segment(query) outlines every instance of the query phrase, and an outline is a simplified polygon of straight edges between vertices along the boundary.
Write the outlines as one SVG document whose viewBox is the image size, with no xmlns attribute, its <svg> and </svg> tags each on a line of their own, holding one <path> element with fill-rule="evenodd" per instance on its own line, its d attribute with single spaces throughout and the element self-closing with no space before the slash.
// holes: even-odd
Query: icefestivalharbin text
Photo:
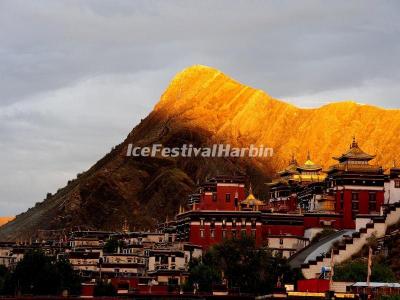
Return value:
<svg viewBox="0 0 400 300">
<path fill-rule="evenodd" d="M 184 144 L 179 147 L 165 147 L 161 144 L 154 144 L 150 146 L 141 147 L 128 144 L 126 155 L 130 157 L 154 157 L 159 155 L 163 157 L 179 157 L 177 156 L 186 157 L 272 157 L 274 152 L 272 147 L 256 146 L 252 144 L 248 147 L 237 148 L 239 147 L 233 147 L 229 144 L 214 144 L 208 147 L 196 147 L 191 144 Z"/>
</svg>

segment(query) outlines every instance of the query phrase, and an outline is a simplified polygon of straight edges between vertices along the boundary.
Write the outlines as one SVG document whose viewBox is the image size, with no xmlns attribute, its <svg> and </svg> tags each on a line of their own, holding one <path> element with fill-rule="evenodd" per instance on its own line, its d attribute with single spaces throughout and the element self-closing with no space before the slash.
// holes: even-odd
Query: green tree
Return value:
<svg viewBox="0 0 400 300">
<path fill-rule="evenodd" d="M 335 233 L 336 231 L 334 229 L 330 228 L 326 228 L 316 234 L 313 238 L 312 240 L 313 244 L 315 242 L 321 241 L 320 240 Z"/>
<path fill-rule="evenodd" d="M 199 290 L 207 292 L 211 289 L 211 284 L 218 283 L 223 276 L 227 280 L 229 288 L 238 288 L 241 292 L 254 294 L 268 293 L 273 289 L 277 282 L 279 277 L 282 282 L 291 281 L 294 275 L 291 272 L 286 260 L 280 256 L 273 256 L 271 252 L 267 249 L 256 247 L 255 241 L 250 237 L 243 236 L 239 239 L 228 239 L 210 249 L 204 256 L 201 262 L 191 268 L 191 273 L 189 278 L 189 282 L 195 282 L 199 283 Z"/>
<path fill-rule="evenodd" d="M 102 282 L 104 281 L 100 281 L 98 282 L 97 282 L 94 288 L 94 296 L 97 297 L 109 296 L 113 296 L 117 295 L 117 291 L 114 286 L 110 283 Z"/>
<path fill-rule="evenodd" d="M 114 238 L 110 238 L 105 244 L 103 248 L 103 251 L 106 253 L 116 253 L 118 249 L 125 246 L 124 242 Z"/>
<path fill-rule="evenodd" d="M 11 295 L 17 293 L 37 295 L 60 295 L 63 290 L 67 290 L 73 294 L 79 294 L 80 290 L 80 278 L 73 271 L 71 266 L 68 261 L 64 260 L 56 261 L 54 258 L 46 256 L 42 251 L 36 250 L 34 251 L 30 251 L 24 255 L 24 257 L 16 266 L 15 271 L 6 276 L 5 280 L 3 293 Z"/>
<path fill-rule="evenodd" d="M 214 266 L 206 264 L 196 260 L 194 260 L 189 267 L 190 275 L 188 280 L 185 285 L 184 289 L 187 291 L 193 291 L 194 284 L 198 284 L 199 288 L 199 291 L 206 292 L 212 292 L 212 285 L 221 283 L 221 277 L 220 273 Z"/>
<path fill-rule="evenodd" d="M 4 284 L 9 273 L 8 269 L 3 265 L 0 265 L 0 295 L 2 295 L 4 290 Z"/>
<path fill-rule="evenodd" d="M 339 265 L 335 266 L 334 271 L 334 280 L 341 281 L 366 281 L 367 277 L 367 265 L 366 261 L 361 259 L 356 259 L 358 260 L 349 261 Z M 393 272 L 387 265 L 380 263 L 373 263 L 372 268 L 371 281 L 384 282 L 395 282 L 396 280 L 395 274 Z"/>
<path fill-rule="evenodd" d="M 74 271 L 70 263 L 67 259 L 63 258 L 62 258 L 56 262 L 56 266 L 55 266 L 60 277 L 60 289 L 61 291 L 66 290 L 68 290 L 69 294 L 74 295 L 79 295 L 81 291 L 81 279 L 79 275 Z"/>
</svg>

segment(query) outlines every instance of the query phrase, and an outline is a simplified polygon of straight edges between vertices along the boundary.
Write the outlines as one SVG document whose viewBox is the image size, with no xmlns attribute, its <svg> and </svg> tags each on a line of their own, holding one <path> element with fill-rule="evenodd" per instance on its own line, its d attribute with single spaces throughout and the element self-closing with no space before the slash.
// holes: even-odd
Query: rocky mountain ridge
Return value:
<svg viewBox="0 0 400 300">
<path fill-rule="evenodd" d="M 270 180 L 275 172 L 286 165 L 293 153 L 299 162 L 304 162 L 309 151 L 314 163 L 321 164 L 326 168 L 334 162 L 331 158 L 347 150 L 354 134 L 364 151 L 376 155 L 375 163 L 389 168 L 395 159 L 399 162 L 400 126 L 400 110 L 387 110 L 368 105 L 361 105 L 354 102 L 339 102 L 312 109 L 302 109 L 273 98 L 264 92 L 244 85 L 230 78 L 218 70 L 204 66 L 196 65 L 186 69 L 176 75 L 151 113 L 129 133 L 126 139 L 85 172 L 80 174 L 54 195 L 50 195 L 43 201 L 0 228 L 0 240 L 21 240 L 59 230 L 68 230 L 76 228 L 119 230 L 126 219 L 132 229 L 146 229 L 176 213 L 179 206 L 185 204 L 187 194 L 191 192 L 198 181 L 217 174 L 247 174 L 260 198 L 265 198 L 267 193 L 264 183 Z M 197 147 L 211 145 L 216 143 L 242 147 L 253 145 L 272 147 L 274 152 L 273 158 L 244 158 L 130 157 L 126 156 L 128 145 L 147 146 L 154 144 L 175 147 L 185 144 L 191 144 Z"/>
</svg>

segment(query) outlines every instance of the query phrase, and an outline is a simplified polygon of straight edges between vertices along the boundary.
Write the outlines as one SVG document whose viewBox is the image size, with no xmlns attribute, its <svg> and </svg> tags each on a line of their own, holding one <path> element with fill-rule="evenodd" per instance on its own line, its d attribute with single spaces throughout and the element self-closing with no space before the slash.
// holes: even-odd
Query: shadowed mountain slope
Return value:
<svg viewBox="0 0 400 300">
<path fill-rule="evenodd" d="M 376 156 L 375 162 L 389 168 L 394 159 L 400 160 L 399 146 L 400 142 L 400 110 L 385 110 L 377 107 L 349 102 L 339 102 L 312 109 L 302 109 L 272 98 L 264 92 L 238 83 L 221 72 L 207 66 L 192 66 L 177 74 L 151 113 L 131 131 L 125 140 L 88 170 L 80 174 L 57 192 L 0 228 L 0 240 L 21 240 L 43 234 L 48 230 L 77 228 L 119 230 L 126 219 L 132 229 L 146 229 L 176 213 L 179 205 L 185 204 L 187 194 L 192 191 L 197 181 L 216 174 L 246 173 L 255 186 L 257 192 L 261 198 L 267 197 L 263 182 L 268 181 L 274 172 L 285 166 L 291 155 L 295 154 L 299 162 L 305 161 L 308 150 L 314 162 L 326 167 L 333 163 L 332 156 L 339 155 L 348 149 L 354 134 L 363 150 Z M 216 143 L 228 143 L 234 146 L 247 147 L 251 144 L 271 147 L 275 150 L 273 158 L 202 158 L 126 157 L 126 151 L 129 143 L 139 146 L 162 144 L 166 146 L 178 146 L 185 144 L 204 146 Z"/>
</svg>

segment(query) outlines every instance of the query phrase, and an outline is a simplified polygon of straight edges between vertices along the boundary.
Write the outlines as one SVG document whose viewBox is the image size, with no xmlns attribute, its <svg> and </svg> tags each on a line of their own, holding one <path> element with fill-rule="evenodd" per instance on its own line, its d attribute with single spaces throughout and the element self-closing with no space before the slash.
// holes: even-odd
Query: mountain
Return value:
<svg viewBox="0 0 400 300">
<path fill-rule="evenodd" d="M 319 108 L 302 109 L 273 98 L 264 92 L 244 85 L 230 78 L 218 70 L 204 66 L 196 65 L 186 69 L 176 75 L 152 112 L 131 131 L 125 140 L 86 171 L 80 174 L 57 192 L 24 213 L 18 215 L 15 220 L 0 228 L 0 240 L 23 239 L 53 232 L 48 230 L 79 228 L 113 230 L 119 230 L 126 219 L 131 229 L 147 229 L 175 214 L 179 206 L 185 204 L 187 194 L 192 191 L 197 181 L 216 174 L 246 173 L 261 198 L 266 197 L 266 189 L 263 183 L 271 179 L 275 172 L 286 165 L 293 153 L 299 162 L 304 162 L 309 151 L 313 161 L 326 167 L 333 163 L 332 157 L 347 150 L 354 134 L 364 151 L 377 155 L 375 162 L 389 168 L 394 159 L 400 159 L 398 148 L 400 144 L 400 110 L 387 110 L 368 105 L 361 105 L 351 101 L 328 104 Z M 274 157 L 255 158 L 126 157 L 127 148 L 130 143 L 141 147 L 160 143 L 166 146 L 179 146 L 186 143 L 201 146 L 223 143 L 241 147 L 252 145 L 273 147 Z"/>
<path fill-rule="evenodd" d="M 0 227 L 12 220 L 15 218 L 13 217 L 0 217 Z"/>
</svg>

